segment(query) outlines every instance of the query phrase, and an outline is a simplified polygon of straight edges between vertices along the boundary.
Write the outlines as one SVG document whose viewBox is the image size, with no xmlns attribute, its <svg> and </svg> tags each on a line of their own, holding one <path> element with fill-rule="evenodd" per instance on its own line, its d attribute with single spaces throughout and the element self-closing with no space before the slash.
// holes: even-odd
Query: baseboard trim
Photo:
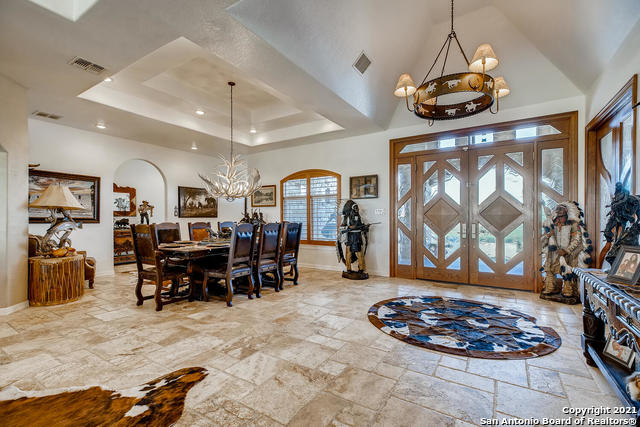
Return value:
<svg viewBox="0 0 640 427">
<path fill-rule="evenodd" d="M 310 268 L 322 270 L 334 271 L 341 272 L 344 270 L 344 266 L 342 264 L 329 266 L 325 265 L 312 264 L 306 263 L 301 263 L 298 265 L 302 268 Z M 376 271 L 371 271 L 371 270 L 367 272 L 371 275 L 386 277 L 389 277 L 389 274 Z"/>
<path fill-rule="evenodd" d="M 0 308 L 0 316 L 4 316 L 27 308 L 29 307 L 29 303 L 28 301 L 24 301 L 14 305 L 4 308 Z"/>
</svg>

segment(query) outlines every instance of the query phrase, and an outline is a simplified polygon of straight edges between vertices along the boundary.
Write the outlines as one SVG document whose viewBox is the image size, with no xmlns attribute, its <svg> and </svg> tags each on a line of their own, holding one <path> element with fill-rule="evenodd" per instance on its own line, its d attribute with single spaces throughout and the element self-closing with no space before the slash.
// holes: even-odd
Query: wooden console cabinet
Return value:
<svg viewBox="0 0 640 427">
<path fill-rule="evenodd" d="M 640 357 L 640 298 L 640 293 L 627 293 L 623 287 L 607 282 L 605 273 L 600 270 L 590 269 L 573 269 L 580 279 L 580 294 L 583 305 L 583 323 L 582 348 L 587 364 L 599 368 L 624 405 L 635 409 L 636 419 L 640 420 L 638 414 L 640 407 L 640 403 L 632 400 L 626 390 L 625 377 L 629 376 L 630 372 L 603 357 L 602 352 L 606 343 L 605 329 L 620 343 L 627 345 L 636 352 L 636 357 Z"/>
<path fill-rule="evenodd" d="M 135 255 L 133 251 L 133 240 L 130 228 L 124 229 L 114 229 L 114 263 L 115 265 L 135 262 Z"/>
</svg>

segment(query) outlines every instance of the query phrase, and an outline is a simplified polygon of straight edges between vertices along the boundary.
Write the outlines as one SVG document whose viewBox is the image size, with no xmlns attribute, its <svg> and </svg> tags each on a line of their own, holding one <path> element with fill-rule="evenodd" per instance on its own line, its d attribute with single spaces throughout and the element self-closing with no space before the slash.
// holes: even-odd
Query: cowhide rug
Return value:
<svg viewBox="0 0 640 427">
<path fill-rule="evenodd" d="M 552 328 L 537 326 L 535 318 L 514 310 L 486 303 L 468 300 L 433 296 L 408 296 L 380 301 L 369 308 L 368 317 L 371 323 L 387 334 L 414 345 L 442 352 L 469 357 L 492 359 L 523 359 L 536 357 L 549 354 L 561 346 L 560 336 Z"/>
<path fill-rule="evenodd" d="M 44 391 L 25 392 L 11 386 L 0 393 L 0 407 L 0 424 L 8 426 L 130 426 L 168 426 L 174 423 L 181 417 L 186 395 L 191 388 L 207 376 L 207 371 L 200 367 L 191 367 L 178 370 L 137 387 L 119 391 L 105 390 L 98 386 L 82 388 L 72 388 L 56 394 L 52 394 Z"/>
</svg>

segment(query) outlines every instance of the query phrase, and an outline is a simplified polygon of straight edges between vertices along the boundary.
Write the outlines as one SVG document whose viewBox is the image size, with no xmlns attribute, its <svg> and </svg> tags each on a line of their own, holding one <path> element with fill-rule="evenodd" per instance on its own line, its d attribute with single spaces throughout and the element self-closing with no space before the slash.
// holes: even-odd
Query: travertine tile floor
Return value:
<svg viewBox="0 0 640 427">
<path fill-rule="evenodd" d="M 81 301 L 61 306 L 29 309 L 0 318 L 0 389 L 12 385 L 29 390 L 50 389 L 97 384 L 118 389 L 140 384 L 181 367 L 198 366 L 208 368 L 209 376 L 189 392 L 180 425 L 379 425 L 464 426 L 481 423 L 481 418 L 568 418 L 562 407 L 617 406 L 621 404 L 598 371 L 586 365 L 580 351 L 581 306 L 567 306 L 541 301 L 536 295 L 524 292 L 376 277 L 361 282 L 343 280 L 338 272 L 303 269 L 299 287 L 287 283 L 283 292 L 275 293 L 267 287 L 261 299 L 248 300 L 242 293 L 234 298 L 234 308 L 227 308 L 222 300 L 214 298 L 209 302 L 184 302 L 166 306 L 162 312 L 155 312 L 151 300 L 136 308 L 132 273 L 119 270 L 115 277 L 98 277 L 94 290 L 87 290 Z M 514 308 L 537 317 L 539 324 L 551 326 L 562 336 L 563 346 L 551 355 L 527 360 L 495 361 L 454 357 L 412 346 L 384 334 L 367 321 L 367 310 L 374 302 L 396 296 L 428 294 L 476 299 Z"/>
</svg>

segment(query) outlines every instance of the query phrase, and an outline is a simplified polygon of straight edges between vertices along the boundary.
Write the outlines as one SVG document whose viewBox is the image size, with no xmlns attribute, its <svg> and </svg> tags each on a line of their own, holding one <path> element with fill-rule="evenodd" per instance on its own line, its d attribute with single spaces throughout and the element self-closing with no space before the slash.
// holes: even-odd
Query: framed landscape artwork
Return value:
<svg viewBox="0 0 640 427">
<path fill-rule="evenodd" d="M 350 177 L 350 198 L 353 199 L 378 198 L 378 175 L 368 175 L 366 176 L 362 176 Z"/>
<path fill-rule="evenodd" d="M 121 187 L 114 183 L 113 186 L 113 216 L 130 217 L 136 215 L 136 189 L 132 187 Z"/>
<path fill-rule="evenodd" d="M 60 184 L 68 187 L 71 192 L 85 209 L 83 210 L 75 210 L 71 212 L 72 218 L 83 223 L 100 223 L 100 177 L 88 176 L 30 169 L 29 172 L 29 190 L 28 200 L 29 204 L 37 200 L 50 184 Z M 45 209 L 29 208 L 29 223 L 46 223 L 49 216 L 49 211 Z"/>
<path fill-rule="evenodd" d="M 251 196 L 251 207 L 276 207 L 276 185 L 264 185 Z"/>
<path fill-rule="evenodd" d="M 210 218 L 216 218 L 218 215 L 217 209 L 218 209 L 217 199 L 215 197 L 211 197 L 204 188 L 185 187 L 179 186 L 178 189 L 178 216 L 181 218 L 201 218 L 205 217 Z"/>
</svg>

